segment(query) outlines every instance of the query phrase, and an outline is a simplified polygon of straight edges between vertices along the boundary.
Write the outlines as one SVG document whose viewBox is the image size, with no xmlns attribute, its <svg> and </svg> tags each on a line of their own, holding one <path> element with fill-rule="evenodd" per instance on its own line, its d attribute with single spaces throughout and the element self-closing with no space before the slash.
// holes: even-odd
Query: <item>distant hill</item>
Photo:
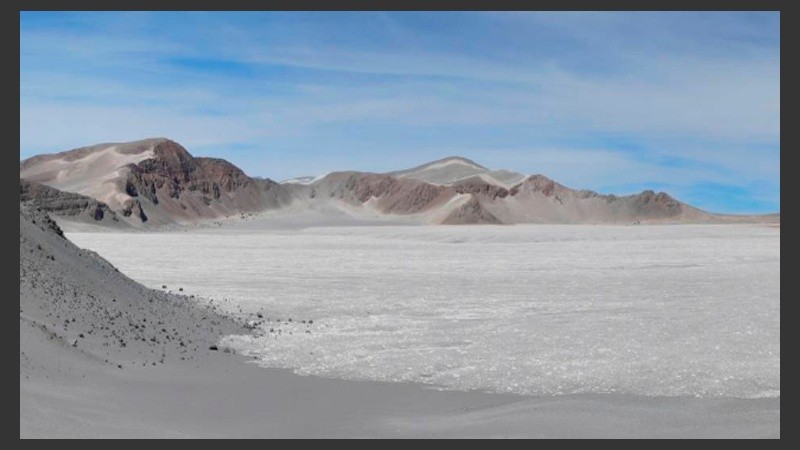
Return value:
<svg viewBox="0 0 800 450">
<path fill-rule="evenodd" d="M 512 224 L 516 223 L 615 224 L 731 222 L 779 222 L 779 215 L 745 216 L 712 214 L 679 201 L 666 193 L 647 190 L 637 194 L 619 196 L 569 188 L 541 174 L 529 175 L 506 170 L 492 170 L 468 159 L 455 156 L 424 164 L 410 169 L 384 173 L 346 171 L 291 179 L 280 183 L 267 179 L 250 177 L 237 167 L 223 159 L 195 157 L 179 144 L 166 138 L 153 138 L 134 142 L 100 144 L 55 154 L 36 156 L 20 162 L 20 179 L 81 196 L 68 199 L 41 188 L 27 188 L 26 199 L 52 205 L 47 209 L 62 217 L 98 214 L 108 215 L 133 226 L 146 227 L 168 224 L 183 224 L 291 207 L 293 211 L 308 209 L 336 209 L 352 215 L 401 216 L 421 224 Z M 98 202 L 89 206 L 87 198 Z"/>
</svg>

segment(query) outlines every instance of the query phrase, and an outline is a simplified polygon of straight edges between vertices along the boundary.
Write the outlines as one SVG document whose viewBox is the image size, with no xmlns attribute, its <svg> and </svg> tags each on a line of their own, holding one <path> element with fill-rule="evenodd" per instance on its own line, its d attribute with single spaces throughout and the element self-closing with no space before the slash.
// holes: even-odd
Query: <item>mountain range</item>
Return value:
<svg viewBox="0 0 800 450">
<path fill-rule="evenodd" d="M 602 223 L 607 224 L 779 221 L 779 215 L 745 216 L 712 214 L 677 200 L 666 193 L 647 190 L 637 194 L 619 196 L 569 188 L 541 174 L 528 175 L 506 170 L 492 170 L 465 158 L 450 157 L 405 170 L 383 173 L 344 171 L 280 181 L 247 176 L 241 169 L 223 159 L 193 156 L 180 144 L 165 138 L 154 138 L 134 142 L 98 144 L 54 154 L 37 155 L 20 162 L 20 198 L 67 220 L 127 227 L 146 228 L 172 224 L 185 224 L 276 210 L 333 209 L 355 216 L 398 217 L 420 224 Z"/>
</svg>

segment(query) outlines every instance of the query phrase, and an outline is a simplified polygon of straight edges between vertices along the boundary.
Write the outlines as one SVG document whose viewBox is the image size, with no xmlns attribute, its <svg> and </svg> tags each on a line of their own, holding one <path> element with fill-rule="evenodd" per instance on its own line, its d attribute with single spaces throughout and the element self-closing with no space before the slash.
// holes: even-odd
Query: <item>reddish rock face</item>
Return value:
<svg viewBox="0 0 800 450">
<path fill-rule="evenodd" d="M 494 200 L 498 198 L 506 198 L 509 194 L 509 190 L 504 187 L 490 184 L 480 179 L 470 179 L 456 184 L 453 186 L 456 192 L 460 194 L 474 194 Z"/>
<path fill-rule="evenodd" d="M 184 220 L 204 219 L 256 211 L 266 206 L 274 206 L 280 203 L 282 191 L 278 185 L 270 180 L 255 180 L 246 175 L 242 170 L 227 161 L 216 158 L 193 157 L 181 145 L 169 140 L 160 140 L 154 147 L 154 157 L 128 166 L 130 170 L 125 185 L 125 192 L 133 198 L 146 198 L 173 219 Z"/>
<path fill-rule="evenodd" d="M 238 168 L 224 160 L 213 158 L 194 158 L 180 145 L 172 141 L 164 140 L 156 145 L 154 151 L 155 157 L 131 166 L 131 170 L 126 185 L 126 192 L 133 197 L 141 195 L 158 204 L 159 195 L 177 199 L 189 193 L 198 193 L 208 205 L 210 201 L 220 199 L 222 193 L 230 193 L 247 189 L 258 190 L 252 180 Z"/>
<path fill-rule="evenodd" d="M 253 181 L 240 169 L 232 164 L 222 159 L 212 158 L 194 158 L 199 171 L 204 175 L 194 182 L 204 184 L 210 184 L 218 186 L 223 191 L 230 192 L 239 189 L 246 188 L 253 185 Z"/>
</svg>

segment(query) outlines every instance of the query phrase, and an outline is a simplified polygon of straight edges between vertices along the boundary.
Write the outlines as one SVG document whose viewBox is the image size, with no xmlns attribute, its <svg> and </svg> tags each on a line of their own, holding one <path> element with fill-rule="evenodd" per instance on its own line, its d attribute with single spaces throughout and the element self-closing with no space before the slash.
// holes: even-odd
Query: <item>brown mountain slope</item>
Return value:
<svg viewBox="0 0 800 450">
<path fill-rule="evenodd" d="M 742 216 L 710 214 L 674 199 L 669 195 L 648 190 L 627 196 L 604 195 L 592 191 L 571 189 L 542 175 L 526 175 L 504 170 L 491 170 L 465 158 L 450 157 L 406 170 L 387 173 L 335 172 L 322 177 L 304 177 L 302 182 L 277 183 L 268 179 L 251 178 L 236 166 L 222 159 L 192 156 L 184 147 L 168 139 L 158 138 L 126 143 L 101 144 L 60 153 L 33 157 L 20 163 L 20 178 L 94 199 L 119 215 L 120 219 L 135 226 L 149 226 L 176 223 L 182 224 L 253 213 L 292 205 L 292 212 L 309 208 L 320 210 L 340 210 L 347 214 L 366 214 L 370 216 L 402 216 L 415 223 L 604 223 L 608 224 L 775 221 L 770 216 Z"/>
<path fill-rule="evenodd" d="M 289 202 L 289 194 L 280 185 L 269 180 L 256 180 L 249 177 L 237 167 L 222 159 L 194 157 L 182 146 L 168 139 L 158 138 L 126 143 L 101 144 L 51 155 L 36 156 L 20 163 L 20 177 L 58 189 L 90 197 L 106 204 L 126 221 L 136 226 L 194 222 L 200 220 L 212 219 L 259 211 L 267 207 L 276 207 Z"/>
</svg>

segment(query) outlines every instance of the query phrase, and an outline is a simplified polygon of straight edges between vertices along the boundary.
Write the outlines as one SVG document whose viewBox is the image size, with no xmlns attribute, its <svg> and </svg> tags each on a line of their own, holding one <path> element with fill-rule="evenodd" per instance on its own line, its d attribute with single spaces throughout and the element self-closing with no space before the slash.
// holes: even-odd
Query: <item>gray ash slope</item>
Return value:
<svg viewBox="0 0 800 450">
<path fill-rule="evenodd" d="M 244 328 L 235 320 L 217 313 L 213 308 L 201 306 L 189 297 L 156 291 L 142 286 L 121 273 L 105 260 L 93 252 L 78 248 L 64 237 L 58 225 L 41 209 L 20 203 L 20 379 L 48 378 L 89 364 L 117 370 L 132 366 L 155 366 L 171 362 L 192 361 L 199 352 L 211 352 L 210 348 L 223 335 L 242 332 Z"/>
<path fill-rule="evenodd" d="M 463 157 L 449 157 L 406 170 L 384 173 L 372 173 L 351 171 L 335 172 L 319 177 L 307 177 L 284 183 L 249 176 L 236 166 L 222 159 L 193 156 L 179 144 L 164 137 L 133 142 L 101 144 L 50 155 L 36 156 L 20 162 L 20 178 L 56 189 L 94 199 L 116 214 L 120 221 L 135 227 L 148 228 L 176 224 L 188 224 L 231 217 L 241 217 L 277 209 L 339 211 L 353 216 L 400 217 L 419 224 L 505 224 L 528 223 L 601 224 L 742 222 L 779 222 L 777 215 L 747 216 L 713 214 L 684 203 L 663 192 L 646 191 L 625 196 L 607 195 L 569 188 L 540 174 L 529 175 L 503 170 L 491 170 Z M 45 191 L 37 190 L 33 199 L 46 204 Z M 70 216 L 54 210 L 62 218 Z"/>
</svg>

